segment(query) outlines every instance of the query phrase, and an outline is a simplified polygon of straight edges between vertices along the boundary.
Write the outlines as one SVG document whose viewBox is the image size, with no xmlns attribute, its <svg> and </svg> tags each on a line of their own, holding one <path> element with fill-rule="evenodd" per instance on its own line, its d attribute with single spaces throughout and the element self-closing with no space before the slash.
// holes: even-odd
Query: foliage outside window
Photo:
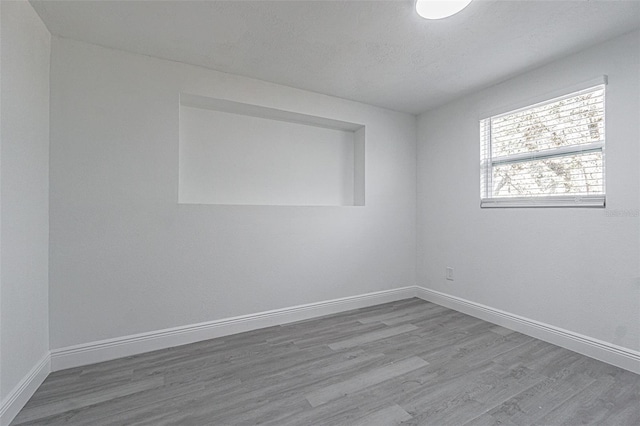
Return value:
<svg viewBox="0 0 640 426">
<path fill-rule="evenodd" d="M 570 206 L 604 206 L 605 196 L 604 152 L 605 140 L 605 85 L 601 84 L 574 93 L 523 108 L 480 120 L 481 150 L 481 207 Z"/>
</svg>

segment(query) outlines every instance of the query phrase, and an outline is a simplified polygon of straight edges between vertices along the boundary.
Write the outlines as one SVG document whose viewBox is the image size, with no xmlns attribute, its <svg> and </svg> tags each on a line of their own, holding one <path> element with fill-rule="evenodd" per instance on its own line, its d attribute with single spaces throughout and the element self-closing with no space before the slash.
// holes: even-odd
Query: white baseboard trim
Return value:
<svg viewBox="0 0 640 426">
<path fill-rule="evenodd" d="M 640 375 L 640 352 L 557 327 L 477 303 L 464 299 L 422 287 L 416 286 L 416 296 L 422 299 L 487 321 L 522 333 L 576 352 L 636 373 Z"/>
<path fill-rule="evenodd" d="M 33 395 L 46 378 L 51 371 L 51 360 L 50 355 L 47 351 L 47 353 L 0 403 L 0 426 L 8 426 Z"/>
<path fill-rule="evenodd" d="M 415 286 L 411 286 L 360 295 L 290 307 L 189 325 L 131 335 L 51 350 L 51 370 L 56 371 L 172 347 L 272 326 L 298 321 L 399 300 L 415 297 Z"/>
</svg>

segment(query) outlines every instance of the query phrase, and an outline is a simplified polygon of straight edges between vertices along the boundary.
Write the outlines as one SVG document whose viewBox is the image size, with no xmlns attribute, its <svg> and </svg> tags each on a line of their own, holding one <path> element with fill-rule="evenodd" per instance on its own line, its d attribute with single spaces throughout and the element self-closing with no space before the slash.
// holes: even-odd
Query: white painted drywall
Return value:
<svg viewBox="0 0 640 426">
<path fill-rule="evenodd" d="M 52 349 L 109 338 L 405 286 L 415 283 L 415 179 L 416 117 L 345 100 L 182 64 L 118 51 L 55 37 L 52 46 L 51 93 L 50 317 Z M 262 106 L 366 125 L 366 206 L 349 207 L 193 205 L 178 204 L 179 96 L 181 92 Z"/>
<path fill-rule="evenodd" d="M 343 206 L 354 205 L 354 158 L 355 132 L 253 116 L 181 105 L 180 110 L 179 177 L 179 202 L 184 203 L 211 204 L 321 206 Z"/>
<path fill-rule="evenodd" d="M 2 240 L 1 233 L 2 228 L 1 224 L 2 218 L 2 192 L 1 188 L 2 178 L 2 126 L 1 122 L 2 112 L 2 96 L 1 92 L 3 67 L 2 66 L 2 5 L 0 2 L 0 406 L 5 397 L 2 390 L 3 377 L 2 370 L 2 315 L 1 311 L 2 307 L 2 263 L 1 259 L 2 247 Z"/>
<path fill-rule="evenodd" d="M 48 220 L 49 124 L 49 68 L 51 36 L 28 1 L 1 2 L 1 44 L 1 100 L 2 104 L 1 131 L 2 136 L 0 162 L 1 199 L 0 290 L 2 294 L 0 310 L 0 334 L 1 370 L 0 400 L 6 397 L 10 392 L 49 351 L 48 318 L 48 244 L 49 224 Z"/>
<path fill-rule="evenodd" d="M 568 57 L 493 87 L 421 115 L 418 126 L 418 180 L 417 281 L 419 285 L 635 350 L 640 350 L 640 221 L 639 130 L 640 104 L 640 33 L 635 32 Z M 600 76 L 608 74 L 609 82 L 606 94 L 606 178 L 607 208 L 480 209 L 479 120 L 481 113 L 505 107 Z M 454 267 L 454 281 L 445 280 L 446 266 Z"/>
</svg>

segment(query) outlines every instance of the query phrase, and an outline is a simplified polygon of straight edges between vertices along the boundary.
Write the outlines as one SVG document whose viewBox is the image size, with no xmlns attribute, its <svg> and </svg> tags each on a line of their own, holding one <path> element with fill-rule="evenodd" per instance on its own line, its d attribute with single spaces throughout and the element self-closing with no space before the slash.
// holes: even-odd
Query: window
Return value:
<svg viewBox="0 0 640 426">
<path fill-rule="evenodd" d="M 540 103 L 480 120 L 481 158 L 481 207 L 574 206 L 605 206 L 605 171 L 604 158 L 605 136 L 605 82 L 594 86 Z"/>
</svg>

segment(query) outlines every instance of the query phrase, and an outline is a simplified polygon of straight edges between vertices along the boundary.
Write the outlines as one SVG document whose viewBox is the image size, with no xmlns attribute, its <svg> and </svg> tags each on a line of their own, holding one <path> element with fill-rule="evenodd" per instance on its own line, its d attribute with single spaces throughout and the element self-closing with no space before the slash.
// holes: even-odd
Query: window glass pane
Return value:
<svg viewBox="0 0 640 426">
<path fill-rule="evenodd" d="M 492 167 L 493 197 L 511 197 L 561 195 L 591 195 L 604 193 L 603 155 L 601 151 L 595 152 L 581 153 L 530 161 L 526 161 L 497 165 Z"/>
<path fill-rule="evenodd" d="M 593 91 L 535 107 L 496 117 L 490 118 L 491 134 L 491 149 L 493 159 L 509 155 L 525 153 L 535 153 L 563 147 L 587 144 L 604 140 L 604 89 L 600 88 Z"/>
</svg>

